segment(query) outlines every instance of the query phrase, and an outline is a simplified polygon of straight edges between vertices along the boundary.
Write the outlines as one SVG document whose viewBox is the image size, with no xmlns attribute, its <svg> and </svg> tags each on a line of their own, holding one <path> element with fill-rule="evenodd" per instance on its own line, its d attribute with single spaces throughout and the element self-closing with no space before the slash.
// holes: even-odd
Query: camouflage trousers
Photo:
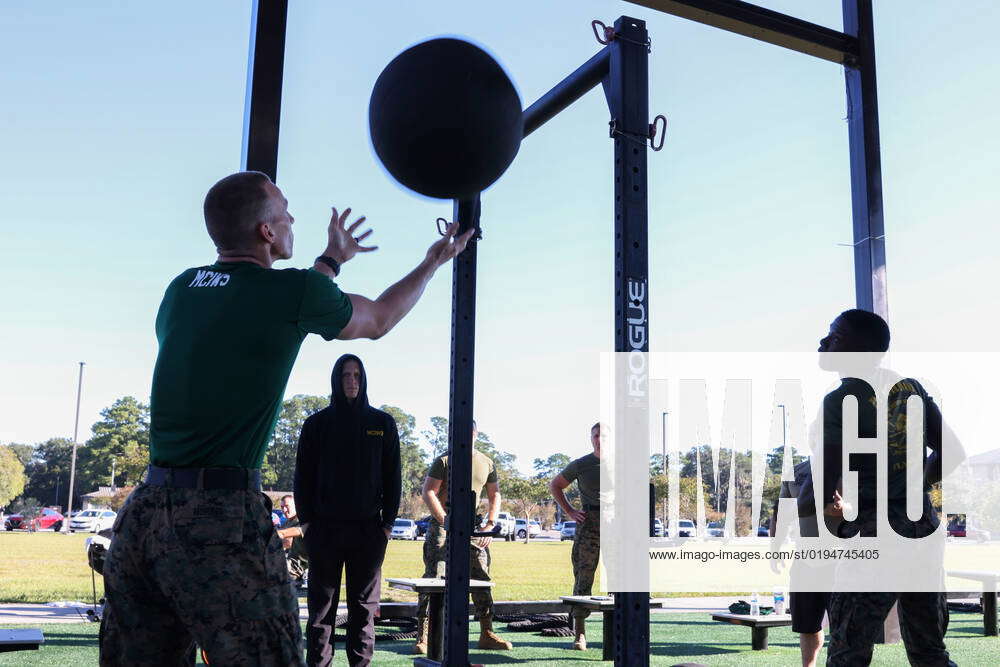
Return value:
<svg viewBox="0 0 1000 667">
<path fill-rule="evenodd" d="M 587 519 L 584 523 L 577 523 L 571 555 L 574 578 L 573 595 L 591 595 L 596 571 L 600 555 L 600 516 L 598 511 L 586 511 Z M 588 617 L 591 612 L 582 608 L 578 605 L 574 605 L 572 615 L 574 619 L 582 620 Z"/>
<path fill-rule="evenodd" d="M 446 531 L 442 526 L 432 519 L 429 523 L 423 549 L 423 557 L 425 568 L 423 578 L 444 578 L 446 571 Z M 488 548 L 481 549 L 470 542 L 470 578 L 485 581 L 491 581 L 489 574 L 491 556 Z M 492 621 L 493 611 L 493 599 L 490 590 L 471 592 L 477 618 L 481 621 Z M 418 619 L 426 619 L 429 602 L 428 594 L 420 594 L 418 605 Z"/>
<path fill-rule="evenodd" d="M 831 598 L 829 611 L 830 633 L 827 667 L 867 665 L 871 663 L 874 645 L 882 629 L 886 617 L 894 603 L 898 602 L 900 628 L 910 665 L 917 667 L 945 667 L 954 665 L 945 647 L 944 638 L 949 619 L 945 594 L 933 592 L 894 593 L 884 592 L 834 592 Z"/>
<path fill-rule="evenodd" d="M 272 525 L 270 500 L 258 491 L 176 489 L 142 484 L 131 494 L 116 520 L 112 542 L 104 570 L 106 602 L 100 632 L 100 665 L 192 665 L 195 643 L 202 648 L 212 665 L 304 665 L 297 600 L 290 586 L 282 543 Z"/>
</svg>

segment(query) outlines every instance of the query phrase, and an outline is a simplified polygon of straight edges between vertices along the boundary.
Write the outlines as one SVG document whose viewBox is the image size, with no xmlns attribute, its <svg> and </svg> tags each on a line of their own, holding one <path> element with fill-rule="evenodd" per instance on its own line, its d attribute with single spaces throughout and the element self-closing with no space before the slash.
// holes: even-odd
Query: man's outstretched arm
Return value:
<svg viewBox="0 0 1000 667">
<path fill-rule="evenodd" d="M 399 281 L 389 287 L 375 301 L 357 294 L 347 294 L 353 308 L 352 318 L 336 337 L 342 340 L 364 338 L 377 339 L 389 332 L 409 313 L 421 296 L 427 284 L 438 268 L 446 263 L 463 251 L 475 230 L 471 229 L 456 238 L 459 223 L 455 222 L 449 226 L 444 236 L 430 246 L 423 261 Z M 328 231 L 328 244 L 324 254 L 342 265 L 359 252 L 369 252 L 378 248 L 361 246 L 360 242 L 370 234 L 371 229 L 354 238 L 353 233 L 365 219 L 360 218 L 348 227 L 344 227 L 351 209 L 346 210 L 340 216 L 334 208 Z M 313 268 L 331 278 L 335 277 L 333 269 L 324 263 L 317 261 Z"/>
</svg>

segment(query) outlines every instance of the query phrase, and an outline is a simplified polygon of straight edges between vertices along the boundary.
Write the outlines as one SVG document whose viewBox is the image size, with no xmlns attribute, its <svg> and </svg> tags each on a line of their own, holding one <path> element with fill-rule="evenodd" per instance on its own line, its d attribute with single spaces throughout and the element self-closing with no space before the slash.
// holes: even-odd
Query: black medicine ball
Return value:
<svg viewBox="0 0 1000 667">
<path fill-rule="evenodd" d="M 387 170 L 403 185 L 426 196 L 449 199 L 473 196 L 496 181 L 513 161 L 523 135 L 522 107 L 517 92 L 504 71 L 491 56 L 477 46 L 458 39 L 441 38 L 427 41 L 407 49 L 389 63 L 376 81 L 369 104 L 369 126 L 374 149 Z"/>
</svg>

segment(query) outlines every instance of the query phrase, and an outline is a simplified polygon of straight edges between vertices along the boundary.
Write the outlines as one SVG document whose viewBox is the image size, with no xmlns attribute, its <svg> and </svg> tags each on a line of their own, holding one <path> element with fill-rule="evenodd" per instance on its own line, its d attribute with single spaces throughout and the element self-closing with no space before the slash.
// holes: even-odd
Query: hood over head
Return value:
<svg viewBox="0 0 1000 667">
<path fill-rule="evenodd" d="M 335 408 L 349 407 L 355 410 L 359 410 L 368 406 L 366 371 L 360 358 L 352 354 L 343 354 L 336 362 L 331 373 L 331 385 L 332 389 L 331 406 Z M 357 398 L 353 403 L 349 402 L 344 392 L 341 377 L 344 366 L 349 361 L 354 361 L 358 364 L 360 371 L 360 390 Z"/>
</svg>

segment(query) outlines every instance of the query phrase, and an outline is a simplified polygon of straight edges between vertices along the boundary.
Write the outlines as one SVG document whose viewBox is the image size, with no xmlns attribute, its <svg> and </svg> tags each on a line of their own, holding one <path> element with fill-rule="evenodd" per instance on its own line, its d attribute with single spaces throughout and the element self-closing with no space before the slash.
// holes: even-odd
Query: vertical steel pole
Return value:
<svg viewBox="0 0 1000 667">
<path fill-rule="evenodd" d="M 871 0 L 843 0 L 844 32 L 859 39 L 859 58 L 845 64 L 852 200 L 856 302 L 858 308 L 874 312 L 888 320 L 886 285 L 886 268 L 880 150 L 872 5 Z"/>
<path fill-rule="evenodd" d="M 281 100 L 288 4 L 287 0 L 253 0 L 244 117 L 241 169 L 260 171 L 276 181 Z"/>
<path fill-rule="evenodd" d="M 82 391 L 82 375 L 85 362 L 80 361 L 79 364 L 78 387 L 74 428 L 73 444 L 71 458 L 71 472 L 66 515 L 64 523 L 64 532 L 69 532 L 69 518 L 72 513 L 73 507 L 73 498 L 75 479 L 75 467 L 77 455 L 78 439 L 78 429 L 81 397 Z"/>
<path fill-rule="evenodd" d="M 447 540 L 446 544 L 447 560 L 444 620 L 444 647 L 442 664 L 456 666 L 468 665 L 468 619 L 470 560 L 470 542 L 474 519 L 471 482 L 473 442 L 471 437 L 473 420 L 477 241 L 473 238 L 462 253 L 455 258 L 453 268 L 452 341 L 449 419 Z M 454 219 L 460 223 L 458 235 L 472 227 L 479 228 L 480 200 L 477 196 L 469 200 L 455 200 Z"/>
<path fill-rule="evenodd" d="M 667 455 L 666 451 L 667 437 L 667 417 L 670 411 L 662 411 L 662 457 L 661 461 L 662 473 L 669 487 L 667 465 Z M 663 516 L 664 536 L 669 537 L 668 522 L 668 497 L 665 493 L 663 500 Z"/>
<path fill-rule="evenodd" d="M 786 445 L 786 435 L 787 431 L 786 414 L 786 406 L 783 404 L 778 404 L 777 407 L 781 408 L 782 412 L 782 423 L 783 425 L 782 438 L 783 450 Z"/>
<path fill-rule="evenodd" d="M 649 130 L 648 99 L 648 37 L 644 21 L 622 16 L 615 23 L 616 38 L 611 42 L 609 73 L 604 85 L 614 129 L 615 255 L 614 339 L 616 353 L 640 353 L 641 363 L 645 364 L 644 353 L 648 352 L 648 237 L 647 150 Z M 614 625 L 616 644 L 614 653 L 616 665 L 634 667 L 649 664 L 649 615 L 648 592 L 617 592 L 615 596 Z M 648 417 L 648 371 L 635 372 L 631 368 L 627 372 L 629 391 L 621 384 L 622 373 L 616 370 L 616 414 L 627 414 L 627 423 L 646 424 Z M 648 462 L 649 436 L 647 427 L 628 432 L 628 447 L 632 456 L 641 456 Z M 633 390 L 642 395 L 639 400 L 626 399 L 626 392 L 634 398 Z M 617 354 L 615 363 L 620 369 L 623 355 Z M 648 569 L 648 556 L 643 549 L 642 556 Z M 616 494 L 629 490 L 615 489 Z"/>
</svg>

